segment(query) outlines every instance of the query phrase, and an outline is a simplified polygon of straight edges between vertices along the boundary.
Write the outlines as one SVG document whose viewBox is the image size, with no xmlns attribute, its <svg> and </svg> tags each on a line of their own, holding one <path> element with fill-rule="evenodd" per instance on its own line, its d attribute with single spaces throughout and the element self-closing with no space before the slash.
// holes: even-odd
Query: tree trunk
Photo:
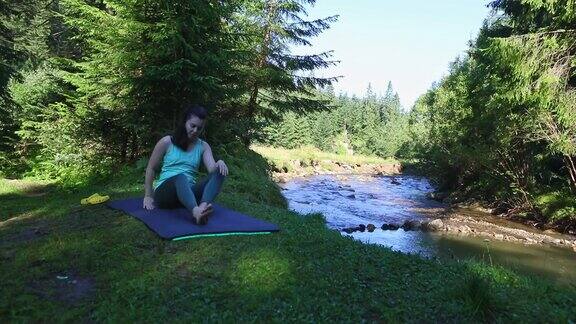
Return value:
<svg viewBox="0 0 576 324">
<path fill-rule="evenodd" d="M 243 143 L 247 148 L 250 144 L 251 140 L 250 131 L 252 127 L 251 123 L 253 119 L 255 113 L 256 103 L 259 91 L 259 88 L 257 84 L 256 84 L 252 90 L 248 104 L 247 120 L 249 124 L 248 128 L 244 134 L 243 135 Z"/>
<path fill-rule="evenodd" d="M 128 144 L 129 138 L 124 130 L 122 133 L 123 134 L 122 138 L 121 149 L 120 156 L 121 154 L 121 159 L 122 163 L 126 163 L 127 162 L 127 158 Z"/>
<path fill-rule="evenodd" d="M 262 50 L 260 53 L 255 65 L 255 70 L 257 71 L 265 67 L 267 56 L 268 58 L 270 44 L 272 37 L 272 25 L 276 15 L 276 0 L 273 0 L 268 2 L 266 6 L 268 15 L 267 23 L 265 27 L 265 33 L 262 45 Z M 247 106 L 247 114 L 248 128 L 243 136 L 243 141 L 244 145 L 249 146 L 251 140 L 250 137 L 250 132 L 252 129 L 252 122 L 255 116 L 258 96 L 260 88 L 260 84 L 258 79 L 254 78 L 250 97 Z"/>
<path fill-rule="evenodd" d="M 130 138 L 131 138 L 130 142 L 131 146 L 130 151 L 130 162 L 132 162 L 135 160 L 138 155 L 138 139 L 135 131 L 132 131 L 131 134 Z"/>
<path fill-rule="evenodd" d="M 576 165 L 572 157 L 568 155 L 565 155 L 564 158 L 565 163 L 568 170 L 570 182 L 570 189 L 572 193 L 576 192 Z"/>
</svg>

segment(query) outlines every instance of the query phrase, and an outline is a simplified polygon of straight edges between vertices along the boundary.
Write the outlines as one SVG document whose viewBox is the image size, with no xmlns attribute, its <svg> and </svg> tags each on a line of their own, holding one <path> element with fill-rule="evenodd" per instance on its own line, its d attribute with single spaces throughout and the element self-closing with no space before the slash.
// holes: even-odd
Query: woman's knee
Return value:
<svg viewBox="0 0 576 324">
<path fill-rule="evenodd" d="M 225 180 L 226 176 L 221 174 L 218 169 L 215 171 L 211 172 L 210 175 L 211 178 L 214 178 L 220 182 L 223 182 Z"/>
</svg>

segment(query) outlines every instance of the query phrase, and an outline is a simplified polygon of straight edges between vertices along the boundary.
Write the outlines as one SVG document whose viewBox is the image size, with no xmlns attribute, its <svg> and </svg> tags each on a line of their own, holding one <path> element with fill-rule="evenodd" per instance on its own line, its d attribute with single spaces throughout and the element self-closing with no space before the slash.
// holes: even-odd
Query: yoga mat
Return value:
<svg viewBox="0 0 576 324">
<path fill-rule="evenodd" d="M 262 234 L 266 234 L 279 231 L 279 226 L 226 208 L 213 203 L 213 212 L 206 225 L 196 225 L 191 222 L 189 213 L 185 208 L 167 209 L 156 208 L 152 210 L 147 210 L 143 208 L 143 198 L 131 198 L 131 199 L 111 201 L 106 205 L 114 209 L 121 210 L 145 223 L 148 227 L 162 238 L 172 240 L 209 236 L 239 235 Z"/>
</svg>

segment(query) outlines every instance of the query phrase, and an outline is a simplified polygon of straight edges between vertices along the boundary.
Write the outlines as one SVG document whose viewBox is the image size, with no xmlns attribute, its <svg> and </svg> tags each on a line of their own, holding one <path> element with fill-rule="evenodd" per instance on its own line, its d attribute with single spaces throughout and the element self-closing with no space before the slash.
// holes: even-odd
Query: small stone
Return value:
<svg viewBox="0 0 576 324">
<path fill-rule="evenodd" d="M 419 221 L 413 220 L 406 220 L 402 226 L 402 228 L 406 231 L 417 230 L 421 227 L 421 223 Z"/>
<path fill-rule="evenodd" d="M 350 234 L 354 232 L 356 230 L 353 228 L 346 228 L 342 229 L 342 231 L 348 234 Z"/>
<path fill-rule="evenodd" d="M 367 227 L 368 232 L 373 232 L 375 229 L 376 228 L 374 224 L 368 224 Z"/>
<path fill-rule="evenodd" d="M 447 198 L 448 194 L 444 192 L 431 192 L 427 194 L 426 193 L 426 198 L 432 200 L 438 201 L 440 202 Z"/>
<path fill-rule="evenodd" d="M 360 224 L 357 229 L 361 232 L 364 232 L 366 230 L 366 226 L 364 224 Z"/>
<path fill-rule="evenodd" d="M 398 225 L 392 224 L 388 224 L 386 223 L 381 226 L 382 231 L 383 230 L 396 230 L 400 227 Z"/>
<path fill-rule="evenodd" d="M 444 224 L 442 220 L 440 219 L 435 219 L 429 222 L 426 222 L 422 224 L 422 228 L 423 230 L 432 231 L 438 231 L 444 228 Z"/>
<path fill-rule="evenodd" d="M 502 234 L 495 234 L 494 237 L 498 240 L 502 240 L 504 239 L 504 235 Z"/>
<path fill-rule="evenodd" d="M 470 232 L 470 228 L 466 225 L 464 225 L 459 227 L 458 228 L 458 232 L 461 233 L 465 234 L 466 233 Z"/>
</svg>

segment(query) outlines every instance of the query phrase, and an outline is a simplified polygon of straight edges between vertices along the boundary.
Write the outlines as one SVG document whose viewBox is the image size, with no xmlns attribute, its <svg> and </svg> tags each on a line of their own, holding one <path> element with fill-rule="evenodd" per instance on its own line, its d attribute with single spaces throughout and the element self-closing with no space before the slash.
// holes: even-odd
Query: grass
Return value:
<svg viewBox="0 0 576 324">
<path fill-rule="evenodd" d="M 303 147 L 296 149 L 291 149 L 277 148 L 265 146 L 253 145 L 251 149 L 266 158 L 271 164 L 280 170 L 284 167 L 290 171 L 293 167 L 292 161 L 298 160 L 305 166 L 311 166 L 314 160 L 325 169 L 329 169 L 334 162 L 345 163 L 350 165 L 363 164 L 399 164 L 400 162 L 392 158 L 385 159 L 374 156 L 353 155 L 349 155 L 330 153 L 321 151 L 316 148 L 309 146 Z"/>
<path fill-rule="evenodd" d="M 576 217 L 576 197 L 570 192 L 560 192 L 551 192 L 539 195 L 535 198 L 537 207 L 541 210 L 544 217 L 552 222 L 564 219 L 575 221 Z"/>
<path fill-rule="evenodd" d="M 362 244 L 327 228 L 321 215 L 302 216 L 287 210 L 275 185 L 268 179 L 264 160 L 256 154 L 230 147 L 220 152 L 230 164 L 231 174 L 218 201 L 227 207 L 279 224 L 281 232 L 271 235 L 212 237 L 174 242 L 160 240 L 140 222 L 122 213 L 102 206 L 80 206 L 79 200 L 95 192 L 111 195 L 113 199 L 142 195 L 142 170 L 127 169 L 117 174 L 114 181 L 64 192 L 57 186 L 47 188 L 44 196 L 28 196 L 5 180 L 1 180 L 0 241 L 0 318 L 3 322 L 58 321 L 85 321 L 108 322 L 133 321 L 159 322 L 170 320 L 201 322 L 329 322 L 431 322 L 522 321 L 568 322 L 575 320 L 576 292 L 574 288 L 557 286 L 535 277 L 528 277 L 479 263 L 429 260 L 396 252 L 378 246 Z"/>
</svg>

